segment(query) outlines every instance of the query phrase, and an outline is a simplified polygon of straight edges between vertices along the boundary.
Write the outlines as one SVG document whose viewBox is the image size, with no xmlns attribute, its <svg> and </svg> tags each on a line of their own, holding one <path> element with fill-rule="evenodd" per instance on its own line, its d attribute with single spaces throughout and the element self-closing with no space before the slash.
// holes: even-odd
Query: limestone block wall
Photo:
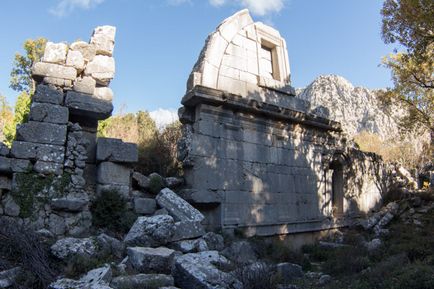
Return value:
<svg viewBox="0 0 434 289">
<path fill-rule="evenodd" d="M 131 170 L 129 164 L 137 161 L 137 146 L 112 139 L 96 139 L 98 121 L 111 117 L 113 93 L 109 86 L 115 72 L 115 63 L 113 55 L 116 28 L 111 26 L 102 26 L 95 29 L 89 42 L 78 41 L 71 44 L 48 42 L 41 60 L 32 66 L 32 75 L 37 85 L 34 93 L 27 122 L 17 126 L 16 137 L 10 150 L 2 144 L 0 158 L 0 187 L 1 195 L 0 216 L 17 218 L 23 222 L 32 225 L 38 230 L 44 230 L 53 235 L 82 235 L 89 229 L 92 223 L 89 209 L 91 202 L 99 192 L 107 188 L 112 189 L 122 185 L 122 192 L 129 194 Z"/>
</svg>

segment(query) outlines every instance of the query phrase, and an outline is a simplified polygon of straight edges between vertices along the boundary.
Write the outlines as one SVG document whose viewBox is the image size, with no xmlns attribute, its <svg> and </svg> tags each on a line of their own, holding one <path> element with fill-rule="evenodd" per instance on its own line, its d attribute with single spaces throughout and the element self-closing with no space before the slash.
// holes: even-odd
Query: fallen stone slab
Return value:
<svg viewBox="0 0 434 289">
<path fill-rule="evenodd" d="M 202 222 L 205 218 L 202 213 L 188 203 L 171 190 L 167 188 L 165 188 L 157 195 L 156 199 L 158 204 L 162 207 L 168 210 L 170 215 L 172 215 L 176 220 L 185 221 L 191 221 Z"/>
<path fill-rule="evenodd" d="M 177 241 L 181 240 L 197 238 L 202 236 L 205 234 L 205 230 L 201 224 L 200 222 L 190 221 L 183 221 L 181 222 L 176 222 L 174 228 L 174 233 L 172 237 L 171 241 Z"/>
<path fill-rule="evenodd" d="M 56 198 L 51 200 L 50 205 L 53 210 L 71 212 L 79 212 L 81 211 L 88 205 L 89 201 L 84 199 L 76 198 Z"/>
<path fill-rule="evenodd" d="M 103 162 L 98 165 L 97 170 L 97 182 L 101 184 L 109 184 L 126 185 L 130 185 L 130 175 L 131 171 L 128 167 L 110 162 Z"/>
<path fill-rule="evenodd" d="M 173 273 L 176 285 L 182 288 L 189 288 L 193 289 L 197 288 L 204 289 L 229 289 L 242 288 L 241 282 L 235 278 L 232 274 L 224 272 L 219 269 L 229 265 L 229 261 L 224 257 L 220 255 L 217 251 L 206 251 L 204 252 L 186 254 L 175 258 L 175 263 Z"/>
<path fill-rule="evenodd" d="M 70 109 L 70 113 L 73 115 L 81 116 L 99 120 L 105 119 L 111 116 L 113 110 L 113 106 L 111 102 L 96 98 L 91 95 L 80 93 L 73 91 L 68 91 L 66 95 L 65 101 L 65 105 Z"/>
<path fill-rule="evenodd" d="M 77 70 L 73 67 L 68 67 L 61 65 L 58 64 L 41 62 L 38 62 L 33 65 L 32 70 L 32 75 L 35 76 L 42 76 L 58 78 L 74 81 L 77 75 Z"/>
<path fill-rule="evenodd" d="M 176 251 L 169 249 L 165 247 L 152 248 L 146 247 L 130 247 L 126 249 L 130 263 L 134 269 L 141 273 L 161 273 L 170 274 L 172 265 L 173 259 L 176 254 Z"/>
<path fill-rule="evenodd" d="M 56 257 L 62 260 L 65 260 L 75 256 L 88 257 L 94 257 L 97 253 L 97 246 L 95 241 L 91 238 L 78 238 L 68 237 L 66 238 L 60 239 L 50 247 L 51 253 Z"/>
<path fill-rule="evenodd" d="M 32 98 L 34 102 L 45 103 L 58 104 L 62 104 L 63 102 L 64 97 L 63 92 L 53 88 L 48 85 L 43 85 L 41 84 L 37 86 L 35 93 Z"/>
<path fill-rule="evenodd" d="M 151 215 L 154 213 L 155 213 L 157 207 L 155 199 L 149 198 L 134 198 L 134 210 L 136 214 L 145 215 Z"/>
<path fill-rule="evenodd" d="M 16 135 L 16 140 L 20 141 L 33 142 L 45 144 L 58 145 L 64 145 L 66 139 L 67 127 L 66 125 L 62 125 L 47 123 L 38 122 L 32 121 L 17 126 Z"/>
<path fill-rule="evenodd" d="M 132 176 L 132 178 L 134 182 L 138 187 L 146 190 L 149 189 L 150 181 L 151 180 L 147 177 L 138 172 L 134 172 Z"/>
<path fill-rule="evenodd" d="M 138 161 L 138 155 L 137 144 L 131 143 L 124 143 L 121 139 L 107 138 L 98 138 L 96 150 L 96 157 L 97 161 L 108 161 L 122 163 L 134 163 Z"/>
<path fill-rule="evenodd" d="M 67 124 L 69 117 L 69 111 L 66 107 L 58 105 L 51 104 L 45 103 L 39 103 L 35 102 L 31 105 L 29 116 L 29 120 L 41 122 L 45 122 L 59 124 Z"/>
<path fill-rule="evenodd" d="M 14 141 L 12 145 L 11 154 L 14 157 L 20 159 L 26 159 L 35 161 L 39 160 L 48 162 L 63 163 L 65 155 L 65 148 L 64 146 L 44 144 L 20 141 Z"/>
<path fill-rule="evenodd" d="M 112 272 L 110 266 L 106 264 L 106 266 L 89 271 L 88 273 L 79 280 L 75 280 L 64 278 L 56 281 L 49 285 L 48 289 L 85 289 L 83 288 L 90 289 L 109 289 L 113 288 L 108 285 L 112 277 Z"/>
<path fill-rule="evenodd" d="M 173 234 L 174 225 L 174 221 L 172 217 L 168 215 L 156 215 L 158 216 L 146 217 L 138 217 L 136 221 L 131 228 L 127 235 L 125 236 L 124 241 L 128 246 L 134 246 L 155 247 L 167 244 L 170 241 Z"/>
<path fill-rule="evenodd" d="M 136 288 L 159 288 L 167 286 L 174 286 L 174 281 L 173 277 L 169 275 L 159 274 L 136 274 L 138 275 L 121 276 L 113 278 L 113 279 L 110 285 L 115 289 Z M 187 288 L 193 288 L 191 287 L 184 287 Z"/>
</svg>

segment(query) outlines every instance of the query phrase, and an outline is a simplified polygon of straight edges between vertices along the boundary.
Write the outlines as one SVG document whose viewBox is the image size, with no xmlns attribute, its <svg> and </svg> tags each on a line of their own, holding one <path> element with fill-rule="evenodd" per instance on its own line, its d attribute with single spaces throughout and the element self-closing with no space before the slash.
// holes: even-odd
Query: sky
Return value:
<svg viewBox="0 0 434 289">
<path fill-rule="evenodd" d="M 385 45 L 381 39 L 381 14 L 382 1 L 372 0 L 166 0 L 0 0 L 0 93 L 6 96 L 10 104 L 14 104 L 17 93 L 9 88 L 9 79 L 15 52 L 23 53 L 22 45 L 25 40 L 42 36 L 53 42 L 72 42 L 79 39 L 88 41 L 94 27 L 101 25 L 112 25 L 117 27 L 116 42 L 114 54 L 116 62 L 116 74 L 111 86 L 115 94 L 114 103 L 116 112 L 134 112 L 140 110 L 152 111 L 157 118 L 171 118 L 167 111 L 176 111 L 185 92 L 186 81 L 208 34 L 214 31 L 221 21 L 243 8 L 249 8 L 254 20 L 263 22 L 276 28 L 286 40 L 291 70 L 292 85 L 297 88 L 305 87 L 317 77 L 324 74 L 339 74 L 355 85 L 371 88 L 381 88 L 391 86 L 390 73 L 387 69 L 379 66 L 382 57 L 393 51 L 393 47 Z"/>
</svg>

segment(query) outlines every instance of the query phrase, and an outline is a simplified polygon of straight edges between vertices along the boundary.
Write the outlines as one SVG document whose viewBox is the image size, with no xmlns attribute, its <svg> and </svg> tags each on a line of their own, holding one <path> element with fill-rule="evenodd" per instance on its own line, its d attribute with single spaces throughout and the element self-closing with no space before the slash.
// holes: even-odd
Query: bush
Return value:
<svg viewBox="0 0 434 289">
<path fill-rule="evenodd" d="M 151 175 L 149 182 L 149 188 L 150 192 L 154 194 L 158 194 L 163 188 L 164 186 L 164 182 L 161 176 L 154 174 L 156 175 Z"/>
<path fill-rule="evenodd" d="M 334 254 L 328 257 L 323 266 L 325 273 L 336 276 L 343 275 L 349 275 L 353 274 L 358 273 L 370 266 L 370 262 L 367 251 L 362 247 L 338 247 L 340 248 L 327 249 L 331 251 L 330 254 Z"/>
<path fill-rule="evenodd" d="M 116 233 L 124 234 L 130 229 L 137 217 L 134 213 L 128 211 L 127 208 L 126 202 L 120 195 L 117 191 L 114 190 L 102 192 L 100 196 L 95 199 L 91 207 L 93 225 L 98 228 L 104 228 Z"/>
<path fill-rule="evenodd" d="M 276 287 L 278 283 L 278 278 L 274 271 L 274 267 L 268 264 L 264 263 L 255 263 L 235 270 L 234 274 L 237 279 L 241 281 L 244 289 L 262 289 L 269 288 L 271 289 Z"/>
<path fill-rule="evenodd" d="M 21 278 L 17 281 L 22 284 L 16 284 L 16 288 L 46 288 L 54 279 L 56 275 L 52 261 L 49 257 L 48 248 L 39 238 L 32 229 L 22 225 L 11 219 L 2 218 L 0 221 L 0 259 L 6 260 L 15 266 L 21 266 L 25 273 L 25 278 Z"/>
</svg>

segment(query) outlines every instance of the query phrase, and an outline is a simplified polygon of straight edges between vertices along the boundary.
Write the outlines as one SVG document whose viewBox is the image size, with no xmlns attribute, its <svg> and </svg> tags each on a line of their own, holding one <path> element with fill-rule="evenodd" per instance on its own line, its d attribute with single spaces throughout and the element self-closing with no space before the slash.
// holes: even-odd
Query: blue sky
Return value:
<svg viewBox="0 0 434 289">
<path fill-rule="evenodd" d="M 383 1 L 372 0 L 167 0 L 2 0 L 0 22 L 0 91 L 13 105 L 17 93 L 8 88 L 13 58 L 16 52 L 22 52 L 22 44 L 26 39 L 43 36 L 54 42 L 66 41 L 70 43 L 78 39 L 88 40 L 94 27 L 107 24 L 117 26 L 116 44 L 114 55 L 116 62 L 116 75 L 111 85 L 115 95 L 114 103 L 117 111 L 127 111 L 167 109 L 177 109 L 185 90 L 185 83 L 208 34 L 224 19 L 242 8 L 249 7 L 255 21 L 262 21 L 277 28 L 286 40 L 291 68 L 293 87 L 304 87 L 321 74 L 337 74 L 343 76 L 355 85 L 376 88 L 391 86 L 389 70 L 378 66 L 382 57 L 393 51 L 393 47 L 384 45 L 380 37 L 381 23 L 380 11 Z"/>
</svg>

